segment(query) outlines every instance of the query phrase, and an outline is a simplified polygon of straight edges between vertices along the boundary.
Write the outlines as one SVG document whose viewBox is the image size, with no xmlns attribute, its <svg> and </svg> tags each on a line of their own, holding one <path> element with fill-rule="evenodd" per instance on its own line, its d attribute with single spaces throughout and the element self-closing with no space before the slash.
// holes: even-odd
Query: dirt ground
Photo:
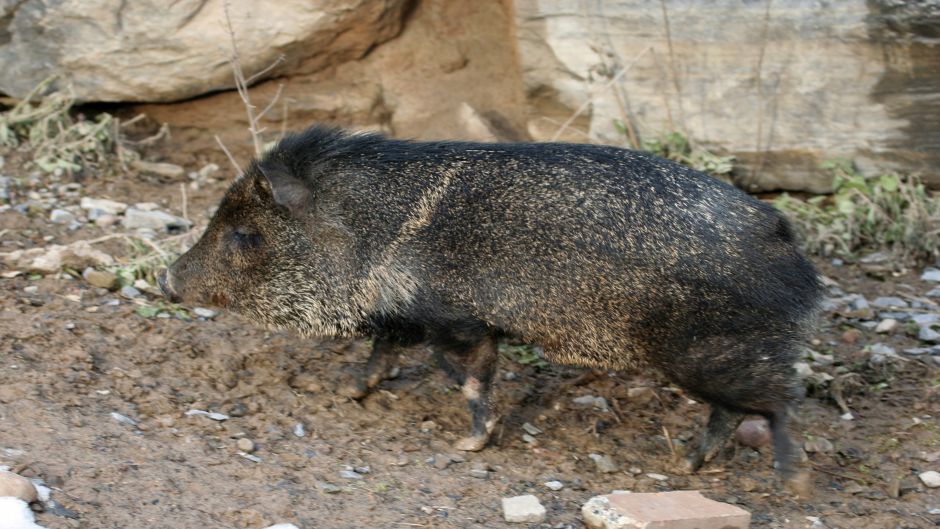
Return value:
<svg viewBox="0 0 940 529">
<path fill-rule="evenodd" d="M 418 348 L 402 357 L 401 375 L 359 403 L 333 393 L 339 379 L 366 360 L 367 341 L 313 341 L 256 327 L 236 315 L 222 313 L 210 321 L 142 317 L 137 303 L 64 274 L 56 277 L 0 279 L 0 463 L 49 484 L 55 505 L 37 513 L 37 522 L 48 528 L 260 528 L 287 521 L 303 529 L 371 527 L 505 527 L 499 500 L 508 496 L 535 493 L 549 512 L 543 527 L 582 527 L 579 508 L 588 498 L 614 490 L 653 491 L 697 489 L 717 500 L 738 504 L 753 513 L 753 528 L 922 528 L 940 526 L 940 494 L 917 481 L 918 472 L 940 469 L 939 357 L 909 356 L 872 366 L 866 347 L 881 341 L 899 350 L 919 344 L 902 332 L 887 337 L 868 330 L 845 332 L 858 322 L 825 313 L 813 349 L 834 355 L 834 364 L 813 369 L 838 374 L 853 373 L 841 392 L 855 420 L 844 420 L 830 390 L 813 390 L 800 410 L 799 439 L 830 439 L 834 451 L 808 454 L 816 493 L 806 500 L 787 494 L 774 476 L 769 448 L 755 450 L 729 443 L 724 456 L 693 477 L 673 473 L 667 431 L 681 450 L 704 423 L 706 408 L 649 373 L 589 373 L 584 370 L 501 361 L 496 401 L 503 416 L 491 446 L 479 453 L 457 454 L 450 445 L 469 430 L 469 417 L 459 390 L 430 363 L 428 352 Z M 107 233 L 91 224 L 74 231 L 48 222 L 48 212 L 19 213 L 8 209 L 0 214 L 0 251 L 98 237 Z M 152 201 L 179 215 L 179 183 L 129 175 L 119 179 L 87 179 L 65 203 L 77 203 L 82 195 L 133 202 Z M 875 280 L 854 266 L 834 267 L 821 263 L 821 270 L 849 293 L 923 296 L 931 287 L 915 273 Z M 198 227 L 225 187 L 224 180 L 190 192 L 188 208 Z M 588 456 L 593 453 L 611 455 L 620 470 L 601 474 Z M 586 395 L 605 397 L 610 411 L 575 404 L 572 399 Z M 189 170 L 197 170 L 206 159 L 169 157 Z M 184 414 L 194 409 L 228 414 L 225 421 Z M 532 443 L 522 438 L 526 421 L 541 430 Z M 628 399 L 629 388 L 652 387 L 646 398 Z M 245 437 L 257 447 L 249 457 L 236 446 Z M 560 480 L 565 488 L 552 492 L 543 483 Z M 15 162 L 8 159 L 3 174 L 18 174 Z M 361 480 L 342 477 L 349 468 L 358 468 Z M 114 412 L 138 422 L 137 427 L 115 419 Z M 646 473 L 665 475 L 663 482 Z"/>
</svg>

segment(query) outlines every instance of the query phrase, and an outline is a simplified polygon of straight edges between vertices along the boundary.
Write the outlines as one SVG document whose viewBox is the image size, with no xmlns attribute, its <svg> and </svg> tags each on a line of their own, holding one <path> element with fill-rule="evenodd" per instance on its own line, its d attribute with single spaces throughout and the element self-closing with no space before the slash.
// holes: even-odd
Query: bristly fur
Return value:
<svg viewBox="0 0 940 529">
<path fill-rule="evenodd" d="M 546 358 L 559 363 L 617 369 L 649 364 L 688 390 L 729 413 L 762 413 L 782 425 L 781 413 L 800 393 L 791 366 L 820 300 L 821 286 L 814 268 L 799 250 L 787 220 L 772 207 L 706 175 L 645 153 L 598 145 L 417 142 L 388 139 L 376 134 L 349 134 L 338 129 L 315 127 L 284 139 L 229 190 L 202 240 L 170 269 L 174 284 L 189 299 L 216 300 L 265 324 L 293 327 L 307 334 L 346 335 L 362 333 L 394 337 L 403 344 L 426 338 L 442 348 L 474 349 L 487 336 L 513 335 L 543 346 Z M 727 424 L 710 424 L 709 431 L 724 432 Z"/>
</svg>

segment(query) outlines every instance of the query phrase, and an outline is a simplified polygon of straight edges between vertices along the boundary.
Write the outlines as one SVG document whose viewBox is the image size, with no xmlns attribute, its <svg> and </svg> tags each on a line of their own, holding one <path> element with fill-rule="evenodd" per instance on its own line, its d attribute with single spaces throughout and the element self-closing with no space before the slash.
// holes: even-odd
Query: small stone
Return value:
<svg viewBox="0 0 940 529">
<path fill-rule="evenodd" d="M 288 523 L 280 523 L 278 524 L 272 525 L 265 528 L 266 529 L 299 529 L 296 525 Z"/>
<path fill-rule="evenodd" d="M 735 438 L 741 445 L 756 449 L 770 444 L 771 440 L 771 433 L 766 419 L 760 418 L 750 418 L 741 422 L 735 433 Z"/>
<path fill-rule="evenodd" d="M 515 380 L 519 377 L 518 376 L 515 372 L 511 371 L 506 371 L 503 375 L 503 379 L 507 381 L 511 381 Z"/>
<path fill-rule="evenodd" d="M 935 343 L 940 342 L 940 333 L 927 326 L 923 326 L 925 327 L 920 327 L 918 334 L 918 340 L 925 342 L 931 343 Z"/>
<path fill-rule="evenodd" d="M 137 207 L 127 208 L 123 222 L 125 227 L 129 229 L 136 229 L 145 228 L 160 231 L 173 231 L 177 230 L 181 231 L 189 229 L 191 222 L 187 220 L 159 211 L 145 211 Z"/>
<path fill-rule="evenodd" d="M 61 224 L 69 224 L 75 221 L 76 219 L 75 215 L 67 210 L 61 209 L 53 209 L 50 214 L 50 221 L 54 223 Z"/>
<path fill-rule="evenodd" d="M 198 307 L 193 308 L 193 313 L 197 316 L 206 319 L 211 319 L 217 316 L 218 312 L 214 310 L 206 308 Z"/>
<path fill-rule="evenodd" d="M 110 416 L 116 421 L 127 425 L 137 427 L 138 425 L 138 421 L 126 416 L 116 412 L 111 412 Z"/>
<path fill-rule="evenodd" d="M 255 443 L 251 440 L 247 438 L 240 438 L 236 443 L 237 448 L 242 451 L 246 453 L 250 453 L 254 452 L 256 448 Z"/>
<path fill-rule="evenodd" d="M 542 433 L 542 430 L 531 424 L 527 422 L 522 425 L 522 429 L 529 434 L 534 436 Z"/>
<path fill-rule="evenodd" d="M 894 348 L 881 343 L 876 343 L 870 347 L 871 356 L 869 362 L 873 365 L 881 365 L 887 363 L 889 360 L 897 358 L 897 354 Z"/>
<path fill-rule="evenodd" d="M 422 430 L 429 431 L 433 431 L 437 429 L 437 425 L 434 421 L 428 420 L 421 423 L 420 422 L 419 428 Z"/>
<path fill-rule="evenodd" d="M 296 423 L 293 429 L 293 433 L 295 437 L 302 438 L 306 435 L 305 429 L 303 424 L 301 423 Z"/>
<path fill-rule="evenodd" d="M 336 485 L 327 482 L 319 481 L 315 483 L 317 487 L 324 492 L 330 494 L 342 492 L 342 488 Z"/>
<path fill-rule="evenodd" d="M 85 269 L 81 276 L 92 286 L 112 290 L 118 286 L 118 277 L 113 273 L 106 271 L 100 271 L 90 267 Z"/>
<path fill-rule="evenodd" d="M 516 496 L 502 499 L 502 504 L 505 521 L 512 523 L 541 523 L 546 518 L 546 509 L 542 506 L 537 497 L 530 495 Z"/>
<path fill-rule="evenodd" d="M 925 281 L 936 282 L 940 282 L 940 270 L 933 268 L 927 268 L 921 276 L 921 280 Z"/>
<path fill-rule="evenodd" d="M 562 489 L 563 489 L 564 485 L 562 482 L 556 480 L 552 480 L 552 481 L 545 482 L 544 485 L 548 488 L 553 491 L 558 491 Z"/>
<path fill-rule="evenodd" d="M 486 479 L 490 477 L 490 472 L 488 466 L 484 463 L 474 463 L 470 471 L 470 476 L 480 479 Z"/>
<path fill-rule="evenodd" d="M 451 463 L 451 459 L 448 455 L 442 454 L 435 454 L 430 462 L 435 468 L 439 470 L 443 470 L 447 468 Z"/>
<path fill-rule="evenodd" d="M 634 387 L 628 389 L 627 394 L 628 399 L 632 402 L 635 402 L 639 404 L 645 404 L 651 401 L 655 396 L 655 392 L 653 388 L 649 387 Z"/>
<path fill-rule="evenodd" d="M 940 298 L 940 287 L 935 287 L 926 293 L 926 296 L 936 298 Z"/>
<path fill-rule="evenodd" d="M 704 498 L 698 491 L 674 491 L 661 493 L 621 493 L 594 497 L 584 504 L 582 509 L 585 525 L 591 529 L 747 529 L 750 524 L 750 513 L 738 507 Z"/>
<path fill-rule="evenodd" d="M 185 174 L 185 169 L 178 165 L 170 163 L 147 162 L 142 160 L 136 160 L 131 164 L 134 168 L 140 171 L 154 174 L 174 179 L 182 178 Z"/>
<path fill-rule="evenodd" d="M 106 215 L 101 215 L 94 219 L 94 223 L 99 227 L 104 228 L 109 228 L 116 225 L 120 222 L 121 218 L 115 215 L 105 214 Z"/>
<path fill-rule="evenodd" d="M 906 301 L 898 297 L 877 297 L 871 304 L 876 307 L 885 309 L 890 308 L 906 308 L 909 306 Z"/>
<path fill-rule="evenodd" d="M 532 444 L 536 444 L 538 441 L 535 437 L 526 433 L 522 435 L 522 440 L 527 443 Z"/>
<path fill-rule="evenodd" d="M 940 487 L 940 472 L 934 471 L 926 471 L 919 474 L 918 477 L 924 485 L 930 488 L 936 488 Z"/>
<path fill-rule="evenodd" d="M 593 406 L 595 402 L 595 397 L 592 395 L 584 395 L 584 396 L 573 398 L 572 401 L 574 404 L 586 406 Z"/>
<path fill-rule="evenodd" d="M 804 442 L 804 450 L 809 453 L 830 453 L 834 451 L 834 446 L 829 440 L 821 437 L 818 437 L 812 440 Z"/>
<path fill-rule="evenodd" d="M 124 285 L 120 290 L 120 295 L 128 299 L 132 299 L 137 298 L 141 296 L 141 292 L 136 288 L 129 285 Z"/>
<path fill-rule="evenodd" d="M 36 501 L 38 497 L 36 488 L 30 480 L 15 473 L 4 470 L 0 470 L 0 497 L 14 497 L 28 503 Z"/>
<path fill-rule="evenodd" d="M 215 412 L 209 412 L 204 410 L 192 409 L 185 412 L 185 416 L 204 416 L 216 421 L 224 421 L 229 419 L 229 416 L 221 413 Z"/>
<path fill-rule="evenodd" d="M 805 362 L 798 362 L 793 364 L 793 367 L 799 377 L 803 379 L 811 377 L 814 373 L 814 372 L 809 364 Z"/>
<path fill-rule="evenodd" d="M 340 477 L 347 479 L 360 480 L 364 479 L 364 476 L 353 470 L 343 470 L 339 472 Z"/>
<path fill-rule="evenodd" d="M 668 476 L 656 473 L 647 473 L 646 476 L 654 480 L 659 481 L 666 481 L 669 479 Z"/>
<path fill-rule="evenodd" d="M 593 460 L 598 471 L 602 473 L 613 473 L 618 471 L 618 466 L 610 456 L 593 453 L 589 454 L 589 458 Z"/>
<path fill-rule="evenodd" d="M 98 199 L 87 197 L 83 197 L 80 203 L 80 208 L 91 211 L 97 210 L 106 214 L 115 215 L 119 215 L 127 209 L 127 204 L 106 199 Z"/>
<path fill-rule="evenodd" d="M 878 324 L 875 328 L 875 332 L 881 334 L 886 334 L 894 332 L 898 328 L 899 324 L 898 320 L 891 318 L 887 318 L 878 323 Z"/>
<path fill-rule="evenodd" d="M 935 324 L 940 323 L 940 315 L 933 313 L 924 313 L 922 314 L 916 314 L 912 315 L 910 319 L 915 323 L 921 326 L 926 326 Z"/>
</svg>

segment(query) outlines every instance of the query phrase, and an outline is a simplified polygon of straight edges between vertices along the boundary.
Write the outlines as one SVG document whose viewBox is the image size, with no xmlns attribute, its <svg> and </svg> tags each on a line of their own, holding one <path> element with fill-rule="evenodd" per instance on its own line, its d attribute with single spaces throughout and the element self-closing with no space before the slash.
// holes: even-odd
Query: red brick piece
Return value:
<svg viewBox="0 0 940 529">
<path fill-rule="evenodd" d="M 581 508 L 587 526 L 592 529 L 747 529 L 750 524 L 751 513 L 735 506 L 711 500 L 702 496 L 699 491 L 675 491 L 660 493 L 621 493 L 594 497 Z"/>
</svg>

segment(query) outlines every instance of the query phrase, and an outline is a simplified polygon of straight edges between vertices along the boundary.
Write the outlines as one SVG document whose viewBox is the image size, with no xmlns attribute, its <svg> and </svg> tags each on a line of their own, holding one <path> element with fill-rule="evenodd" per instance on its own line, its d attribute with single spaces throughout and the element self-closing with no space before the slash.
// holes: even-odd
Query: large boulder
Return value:
<svg viewBox="0 0 940 529">
<path fill-rule="evenodd" d="M 854 160 L 864 173 L 894 169 L 918 172 L 934 184 L 940 184 L 940 97 L 940 0 L 849 0 L 834 2 L 799 0 L 701 2 L 697 0 L 624 0 L 617 2 L 572 2 L 565 0 L 516 0 L 519 48 L 530 109 L 529 132 L 537 139 L 551 139 L 580 106 L 588 105 L 559 137 L 625 144 L 628 139 L 614 120 L 629 121 L 639 134 L 649 136 L 678 130 L 707 147 L 736 155 L 744 168 L 738 174 L 739 183 L 752 190 L 783 189 L 827 190 L 832 184 L 821 177 L 818 165 L 825 160 L 841 157 Z"/>
<path fill-rule="evenodd" d="M 175 101 L 234 86 L 229 60 L 232 53 L 231 42 L 224 20 L 223 0 L 181 0 L 174 2 L 151 0 L 0 0 L 0 87 L 0 91 L 21 98 L 49 76 L 58 75 L 50 89 L 71 89 L 80 101 Z M 308 73 L 363 56 L 373 46 L 398 35 L 409 0 L 287 0 L 272 2 L 232 0 L 229 8 L 243 70 L 249 76 L 268 67 L 282 54 L 286 60 L 266 75 Z"/>
</svg>

